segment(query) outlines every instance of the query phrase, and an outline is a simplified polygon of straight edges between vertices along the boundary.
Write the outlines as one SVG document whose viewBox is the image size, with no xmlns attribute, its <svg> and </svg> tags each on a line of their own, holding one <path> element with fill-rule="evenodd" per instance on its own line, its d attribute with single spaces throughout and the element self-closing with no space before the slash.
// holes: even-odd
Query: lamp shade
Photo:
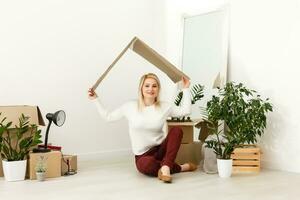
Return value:
<svg viewBox="0 0 300 200">
<path fill-rule="evenodd" d="M 49 121 L 53 121 L 55 124 L 56 125 L 60 127 L 61 126 L 64 124 L 66 117 L 66 115 L 64 111 L 62 110 L 60 110 L 54 113 L 55 114 L 51 113 L 48 113 L 46 116 L 46 117 Z"/>
<path fill-rule="evenodd" d="M 62 110 L 58 111 L 54 113 L 53 121 L 56 125 L 60 127 L 61 126 L 64 124 L 66 117 L 66 115 L 64 111 Z"/>
</svg>

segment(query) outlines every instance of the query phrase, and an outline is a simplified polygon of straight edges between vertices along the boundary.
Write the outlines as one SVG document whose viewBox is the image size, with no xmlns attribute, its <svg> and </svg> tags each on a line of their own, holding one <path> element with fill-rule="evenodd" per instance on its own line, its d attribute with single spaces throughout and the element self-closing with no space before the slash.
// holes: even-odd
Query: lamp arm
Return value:
<svg viewBox="0 0 300 200">
<path fill-rule="evenodd" d="M 48 126 L 47 126 L 45 140 L 44 149 L 47 149 L 48 137 L 50 126 L 52 122 L 52 120 L 49 120 Z"/>
</svg>

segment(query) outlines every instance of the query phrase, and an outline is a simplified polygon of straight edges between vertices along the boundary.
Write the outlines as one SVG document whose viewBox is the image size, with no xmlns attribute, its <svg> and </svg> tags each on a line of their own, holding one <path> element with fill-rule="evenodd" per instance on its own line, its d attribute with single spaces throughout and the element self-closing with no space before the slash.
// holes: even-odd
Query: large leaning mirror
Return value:
<svg viewBox="0 0 300 200">
<path fill-rule="evenodd" d="M 212 88 L 218 85 L 222 85 L 226 82 L 227 60 L 228 38 L 228 9 L 225 5 L 225 7 L 218 8 L 195 15 L 184 15 L 183 20 L 183 35 L 182 52 L 181 65 L 184 72 L 190 76 L 191 80 L 191 86 L 198 83 L 204 86 L 204 97 L 202 100 L 192 107 L 192 111 L 191 118 L 199 118 L 200 111 L 199 106 L 206 106 L 206 103 L 217 90 Z"/>
</svg>

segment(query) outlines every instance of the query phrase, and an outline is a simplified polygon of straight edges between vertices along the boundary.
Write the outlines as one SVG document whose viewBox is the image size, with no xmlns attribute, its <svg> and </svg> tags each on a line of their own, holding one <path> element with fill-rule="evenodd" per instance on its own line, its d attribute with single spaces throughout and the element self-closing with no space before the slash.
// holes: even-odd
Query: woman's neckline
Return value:
<svg viewBox="0 0 300 200">
<path fill-rule="evenodd" d="M 152 107 L 156 104 L 152 104 L 150 105 L 145 105 L 145 108 Z"/>
</svg>

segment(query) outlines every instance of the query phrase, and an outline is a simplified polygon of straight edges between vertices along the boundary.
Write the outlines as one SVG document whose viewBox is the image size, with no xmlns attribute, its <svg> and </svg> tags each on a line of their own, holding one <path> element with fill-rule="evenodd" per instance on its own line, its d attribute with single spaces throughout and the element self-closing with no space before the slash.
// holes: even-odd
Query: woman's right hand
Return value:
<svg viewBox="0 0 300 200">
<path fill-rule="evenodd" d="M 187 78 L 183 76 L 182 79 L 183 84 L 183 88 L 189 88 L 190 84 L 190 80 Z"/>
<path fill-rule="evenodd" d="M 88 93 L 88 98 L 91 100 L 93 100 L 97 98 L 98 97 L 96 93 L 93 88 L 89 88 Z"/>
</svg>

